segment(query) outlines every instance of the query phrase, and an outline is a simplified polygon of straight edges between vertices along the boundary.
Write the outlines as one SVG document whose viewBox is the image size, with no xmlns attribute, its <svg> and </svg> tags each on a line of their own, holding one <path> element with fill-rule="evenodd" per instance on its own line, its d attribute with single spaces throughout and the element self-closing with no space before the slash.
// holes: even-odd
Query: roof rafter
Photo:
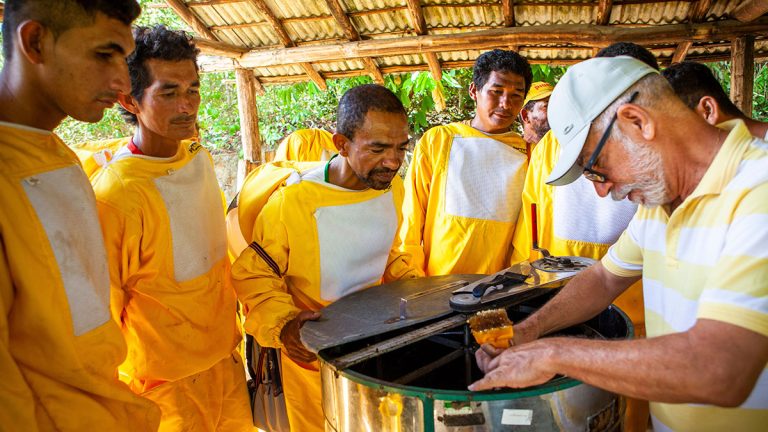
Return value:
<svg viewBox="0 0 768 432">
<path fill-rule="evenodd" d="M 502 6 L 502 11 L 504 18 L 504 25 L 507 27 L 511 27 L 515 26 L 514 0 L 501 0 Z"/>
<path fill-rule="evenodd" d="M 768 12 L 768 3 L 764 0 L 745 0 L 734 9 L 731 15 L 738 20 L 744 22 L 748 22 L 756 19 L 767 12 Z"/>
<path fill-rule="evenodd" d="M 596 25 L 606 25 L 609 23 L 613 4 L 613 0 L 598 0 L 598 8 L 596 20 Z"/>
<path fill-rule="evenodd" d="M 693 23 L 703 22 L 712 4 L 712 0 L 698 0 L 690 6 L 688 17 L 688 22 Z M 692 45 L 692 41 L 682 41 L 677 45 L 672 60 L 672 64 L 684 61 L 688 52 Z"/>
<path fill-rule="evenodd" d="M 488 49 L 500 46 L 562 44 L 566 42 L 576 47 L 600 48 L 620 41 L 631 41 L 640 45 L 665 44 L 675 44 L 681 41 L 700 41 L 729 40 L 738 36 L 750 34 L 768 36 L 768 18 L 762 18 L 748 23 L 743 23 L 733 20 L 716 21 L 703 23 L 666 25 L 641 28 L 624 28 L 612 26 L 597 26 L 586 24 L 511 27 L 457 34 L 425 35 L 391 39 L 375 39 L 344 43 L 261 50 L 252 50 L 241 57 L 237 63 L 246 67 L 266 67 L 312 61 L 346 60 L 356 58 L 405 55 L 416 52 L 427 53 Z M 229 58 L 216 62 L 215 70 L 227 70 L 234 67 L 235 62 Z"/>
<path fill-rule="evenodd" d="M 407 4 L 410 18 L 414 29 L 417 35 L 426 35 L 428 31 L 420 0 L 407 0 Z M 442 70 L 439 59 L 436 53 L 431 52 L 424 53 L 432 78 L 436 81 L 440 81 L 442 78 Z"/>
<path fill-rule="evenodd" d="M 278 38 L 283 45 L 288 48 L 296 46 L 288 34 L 283 25 L 273 12 L 263 0 L 248 0 L 246 2 L 256 8 L 269 23 L 272 28 L 275 32 Z M 299 65 L 313 82 L 322 90 L 327 90 L 327 84 L 325 80 L 314 68 L 309 62 L 299 62 Z"/>
<path fill-rule="evenodd" d="M 190 8 L 185 5 L 182 0 L 164 0 L 177 14 L 188 25 L 198 34 L 203 37 L 213 41 L 217 41 L 219 40 L 209 28 L 192 12 Z"/>
<path fill-rule="evenodd" d="M 324 0 L 334 18 L 341 28 L 346 38 L 351 41 L 359 41 L 361 36 L 342 7 L 338 0 Z M 379 68 L 374 59 L 367 57 L 363 59 L 364 66 L 373 80 L 378 84 L 384 85 L 384 78 Z"/>
</svg>

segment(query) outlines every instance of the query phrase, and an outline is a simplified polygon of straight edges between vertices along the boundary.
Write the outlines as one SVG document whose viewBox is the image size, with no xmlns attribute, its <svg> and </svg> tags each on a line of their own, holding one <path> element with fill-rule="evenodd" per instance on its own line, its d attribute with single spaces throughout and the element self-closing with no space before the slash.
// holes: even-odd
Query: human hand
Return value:
<svg viewBox="0 0 768 432">
<path fill-rule="evenodd" d="M 493 356 L 494 352 L 489 353 L 484 347 L 476 352 L 479 367 L 486 373 L 485 377 L 469 386 L 470 391 L 479 391 L 502 387 L 520 388 L 532 386 L 544 383 L 553 378 L 556 373 L 548 368 L 546 360 L 551 358 L 553 347 L 545 341 L 539 341 L 508 348 Z"/>
<path fill-rule="evenodd" d="M 305 348 L 300 338 L 300 330 L 306 321 L 319 319 L 321 315 L 319 312 L 307 311 L 301 311 L 298 315 L 288 322 L 281 330 L 280 339 L 283 345 L 285 354 L 291 359 L 297 362 L 304 363 L 310 363 L 316 360 L 316 355 Z"/>
</svg>

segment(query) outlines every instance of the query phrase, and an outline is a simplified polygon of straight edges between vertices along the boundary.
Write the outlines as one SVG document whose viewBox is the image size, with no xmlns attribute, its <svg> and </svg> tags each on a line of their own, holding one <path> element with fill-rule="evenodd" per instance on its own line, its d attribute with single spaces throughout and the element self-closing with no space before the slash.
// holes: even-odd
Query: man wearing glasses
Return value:
<svg viewBox="0 0 768 432">
<path fill-rule="evenodd" d="M 500 353 L 484 346 L 477 354 L 478 364 L 487 376 L 469 388 L 478 391 L 502 386 L 524 387 L 543 383 L 559 373 L 614 392 L 650 401 L 654 430 L 757 430 L 768 422 L 768 374 L 764 373 L 768 352 L 768 192 L 768 143 L 752 137 L 742 121 L 731 122 L 729 131 L 716 128 L 689 109 L 674 94 L 664 78 L 642 62 L 626 57 L 592 59 L 570 68 L 550 97 L 549 122 L 561 145 L 560 157 L 547 182 L 557 186 L 568 184 L 583 175 L 592 181 L 598 195 L 621 199 L 627 197 L 641 206 L 626 230 L 601 261 L 580 274 L 539 311 L 515 327 L 514 346 Z M 642 275 L 644 288 L 647 340 L 609 341 L 538 337 L 594 317 Z"/>
</svg>

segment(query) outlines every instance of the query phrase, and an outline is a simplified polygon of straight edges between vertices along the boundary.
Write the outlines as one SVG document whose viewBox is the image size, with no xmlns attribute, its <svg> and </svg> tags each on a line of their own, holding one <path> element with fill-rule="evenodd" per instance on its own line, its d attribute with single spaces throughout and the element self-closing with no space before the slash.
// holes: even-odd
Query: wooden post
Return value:
<svg viewBox="0 0 768 432">
<path fill-rule="evenodd" d="M 752 117 L 752 100 L 754 81 L 754 36 L 745 36 L 733 40 L 731 47 L 732 57 L 730 98 L 739 109 L 750 118 Z"/>
<path fill-rule="evenodd" d="M 236 71 L 236 81 L 241 132 L 241 136 L 243 149 L 243 160 L 239 162 L 238 171 L 238 191 L 242 183 L 242 179 L 255 167 L 261 163 L 261 158 L 262 148 L 258 124 L 258 112 L 256 102 L 257 87 L 255 83 L 256 79 L 252 71 L 248 69 L 238 68 Z"/>
</svg>

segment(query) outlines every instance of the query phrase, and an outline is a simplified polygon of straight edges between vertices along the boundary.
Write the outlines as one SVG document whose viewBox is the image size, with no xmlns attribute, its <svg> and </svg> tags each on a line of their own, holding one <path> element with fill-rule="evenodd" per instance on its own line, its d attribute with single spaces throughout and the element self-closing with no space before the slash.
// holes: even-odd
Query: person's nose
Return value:
<svg viewBox="0 0 768 432">
<path fill-rule="evenodd" d="M 192 114 L 196 109 L 196 96 L 187 93 L 179 98 L 178 109 L 180 113 L 188 114 Z"/>
<path fill-rule="evenodd" d="M 118 64 L 110 86 L 111 90 L 127 95 L 130 95 L 131 92 L 130 79 L 127 62 L 121 60 Z"/>
<path fill-rule="evenodd" d="M 395 152 L 391 152 L 383 159 L 382 164 L 385 168 L 392 170 L 398 170 L 402 164 L 404 159 L 404 152 L 393 151 Z"/>
</svg>

